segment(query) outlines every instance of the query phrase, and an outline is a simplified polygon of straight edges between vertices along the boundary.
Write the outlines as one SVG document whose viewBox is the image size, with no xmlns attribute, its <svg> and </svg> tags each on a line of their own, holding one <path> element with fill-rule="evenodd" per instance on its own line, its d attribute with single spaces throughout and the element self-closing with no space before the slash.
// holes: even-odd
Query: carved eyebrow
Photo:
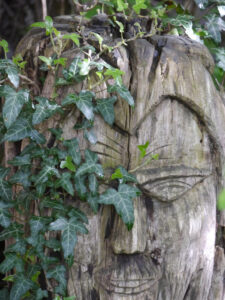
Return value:
<svg viewBox="0 0 225 300">
<path fill-rule="evenodd" d="M 204 177 L 209 175 L 213 172 L 209 169 L 206 169 L 192 168 L 185 165 L 172 165 L 168 166 L 165 166 L 157 168 L 151 168 L 141 169 L 137 171 L 137 174 L 140 173 L 144 175 L 152 176 L 152 177 L 151 181 L 162 178 L 175 177 L 192 177 L 190 176 L 197 177 Z M 148 183 L 150 181 L 149 177 L 148 179 Z"/>
</svg>

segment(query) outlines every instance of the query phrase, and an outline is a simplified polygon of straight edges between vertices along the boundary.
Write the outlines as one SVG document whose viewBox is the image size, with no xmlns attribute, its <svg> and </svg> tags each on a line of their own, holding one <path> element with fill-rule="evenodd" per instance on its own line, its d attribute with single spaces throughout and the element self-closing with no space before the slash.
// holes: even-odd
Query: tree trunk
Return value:
<svg viewBox="0 0 225 300">
<path fill-rule="evenodd" d="M 135 100 L 135 109 L 131 109 L 120 98 L 115 105 L 115 124 L 110 128 L 99 115 L 95 120 L 95 131 L 98 141 L 96 145 L 92 145 L 92 150 L 97 152 L 106 172 L 111 173 L 113 168 L 122 165 L 137 176 L 142 195 L 134 201 L 135 215 L 135 224 L 130 233 L 112 207 L 102 207 L 96 216 L 85 203 L 74 201 L 75 205 L 82 208 L 87 214 L 89 219 L 89 235 L 80 236 L 74 252 L 75 261 L 68 275 L 68 290 L 70 295 L 76 295 L 78 300 L 157 300 L 223 300 L 223 280 L 225 261 L 222 247 L 215 247 L 216 229 L 216 201 L 223 182 L 222 171 L 225 161 L 225 108 L 221 98 L 212 81 L 213 60 L 205 47 L 184 37 L 164 36 L 155 36 L 145 39 L 136 39 L 110 53 L 105 55 L 103 59 L 124 71 L 123 82 L 129 89 Z M 39 84 L 37 55 L 50 55 L 52 51 L 49 40 L 42 31 L 34 29 L 20 43 L 17 49 L 28 61 L 28 69 L 32 69 L 33 80 Z M 64 120 L 54 117 L 41 128 L 49 141 L 51 136 L 45 129 L 58 126 L 62 128 L 64 139 L 78 137 L 82 150 L 88 144 L 81 134 L 72 127 L 80 121 L 80 113 L 72 110 Z M 87 32 L 94 31 L 103 35 L 105 43 L 117 42 L 117 33 L 111 31 L 110 25 L 94 24 L 92 20 L 86 27 Z M 56 19 L 55 27 L 64 32 L 71 32 L 78 22 L 74 17 L 61 17 Z M 54 87 L 54 76 L 49 72 L 41 89 L 42 96 L 50 97 Z M 59 87 L 57 101 L 61 102 L 67 93 L 83 90 L 85 85 L 77 84 L 71 87 Z M 62 54 L 70 61 L 79 54 L 79 50 L 70 46 Z M 140 163 L 138 146 L 146 143 L 150 142 L 147 155 Z M 104 83 L 95 90 L 99 98 L 108 97 Z M 153 154 L 158 154 L 160 159 L 145 163 Z M 97 46 L 95 39 L 88 38 L 88 43 Z"/>
</svg>

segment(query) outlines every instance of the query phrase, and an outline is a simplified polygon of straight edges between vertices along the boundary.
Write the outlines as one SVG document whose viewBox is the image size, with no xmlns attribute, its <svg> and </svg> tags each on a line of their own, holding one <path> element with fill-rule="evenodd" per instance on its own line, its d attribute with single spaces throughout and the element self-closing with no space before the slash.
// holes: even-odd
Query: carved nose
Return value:
<svg viewBox="0 0 225 300">
<path fill-rule="evenodd" d="M 117 215 L 114 222 L 112 236 L 112 247 L 115 254 L 131 254 L 144 252 L 146 246 L 147 236 L 147 225 L 146 218 L 147 214 L 145 205 L 140 197 L 138 197 L 133 200 L 134 208 L 134 215 L 135 219 L 134 224 L 132 230 L 128 231 L 126 227 L 121 218 Z"/>
</svg>

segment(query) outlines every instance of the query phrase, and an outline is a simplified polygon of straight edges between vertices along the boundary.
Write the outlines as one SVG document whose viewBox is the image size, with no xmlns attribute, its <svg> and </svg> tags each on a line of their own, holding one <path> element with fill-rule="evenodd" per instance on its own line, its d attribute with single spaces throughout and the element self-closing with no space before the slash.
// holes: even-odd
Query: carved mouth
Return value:
<svg viewBox="0 0 225 300">
<path fill-rule="evenodd" d="M 131 294 L 138 294 L 150 289 L 154 294 L 158 287 L 158 281 L 161 277 L 161 273 L 160 268 L 153 263 L 151 259 L 150 260 L 142 259 L 144 258 L 127 259 L 125 254 L 122 260 L 120 260 L 120 265 L 118 261 L 112 266 L 107 266 L 109 267 L 99 269 L 95 274 L 95 279 L 98 284 L 105 290 L 112 293 L 128 295 Z"/>
</svg>

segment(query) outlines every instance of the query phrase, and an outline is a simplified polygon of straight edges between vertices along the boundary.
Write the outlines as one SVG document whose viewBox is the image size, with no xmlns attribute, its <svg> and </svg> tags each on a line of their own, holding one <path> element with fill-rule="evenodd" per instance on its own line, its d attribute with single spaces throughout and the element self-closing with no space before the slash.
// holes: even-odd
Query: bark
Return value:
<svg viewBox="0 0 225 300">
<path fill-rule="evenodd" d="M 92 150 L 97 152 L 106 172 L 110 174 L 115 167 L 122 165 L 137 176 L 142 195 L 134 201 L 135 215 L 135 225 L 130 233 L 111 207 L 102 207 L 97 215 L 93 214 L 86 204 L 75 200 L 75 205 L 82 208 L 87 214 L 89 219 L 89 236 L 79 236 L 78 243 L 74 251 L 75 258 L 73 266 L 69 272 L 68 289 L 70 295 L 75 295 L 80 300 L 135 300 L 139 299 L 154 300 L 223 300 L 224 253 L 222 248 L 215 248 L 216 228 L 216 201 L 220 190 L 224 183 L 222 172 L 225 160 L 225 141 L 224 137 L 225 117 L 225 109 L 221 98 L 212 81 L 213 60 L 205 47 L 184 37 L 164 36 L 155 36 L 150 38 L 134 40 L 105 56 L 105 60 L 125 71 L 124 82 L 131 92 L 135 100 L 135 110 L 131 108 L 120 98 L 115 106 L 116 114 L 114 127 L 109 127 L 99 115 L 95 120 L 95 130 L 98 140 L 97 144 L 92 146 Z M 37 56 L 53 52 L 49 42 L 42 31 L 32 30 L 20 43 L 17 49 L 29 61 L 28 65 L 35 69 L 34 78 L 38 83 L 38 67 Z M 82 151 L 88 144 L 79 131 L 73 129 L 74 125 L 79 122 L 81 117 L 79 111 L 71 111 L 63 121 L 58 116 L 45 123 L 42 129 L 49 141 L 51 137 L 45 130 L 50 127 L 61 126 L 64 138 L 78 137 Z M 118 33 L 113 32 L 108 22 L 103 24 L 101 19 L 100 24 L 86 23 L 85 33 L 90 44 L 97 46 L 96 41 L 88 37 L 88 32 L 93 31 L 101 33 L 105 41 L 112 44 L 116 42 Z M 71 17 L 56 19 L 56 27 L 64 32 L 71 32 L 78 19 Z M 54 87 L 53 75 L 49 72 L 42 88 L 42 96 L 50 97 Z M 71 87 L 63 87 L 58 90 L 58 103 L 69 93 L 83 89 L 85 85 L 78 84 Z M 78 49 L 69 45 L 63 55 L 70 61 L 79 54 Z M 137 145 L 144 144 L 150 141 L 147 155 L 141 163 Z M 104 84 L 97 87 L 95 91 L 100 99 L 108 96 Z M 152 154 L 159 153 L 159 159 L 145 164 Z M 221 224 L 224 217 L 220 217 Z"/>
</svg>

